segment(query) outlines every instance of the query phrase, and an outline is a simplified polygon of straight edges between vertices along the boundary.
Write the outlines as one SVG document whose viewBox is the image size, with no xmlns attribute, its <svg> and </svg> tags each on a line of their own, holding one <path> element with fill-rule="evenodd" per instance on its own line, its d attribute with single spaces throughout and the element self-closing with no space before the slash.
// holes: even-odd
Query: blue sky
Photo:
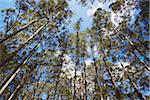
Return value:
<svg viewBox="0 0 150 100">
<path fill-rule="evenodd" d="M 78 4 L 75 0 L 71 0 L 69 3 L 70 10 L 71 9 L 74 13 L 74 14 L 71 20 L 72 21 L 70 25 L 69 24 L 69 28 L 73 31 L 73 24 L 77 22 L 76 21 L 80 18 L 84 19 L 83 20 L 81 27 L 81 30 L 85 30 L 87 28 L 91 26 L 92 20 L 92 16 L 97 9 L 98 8 L 100 7 L 101 8 L 105 9 L 106 11 L 110 11 L 112 10 L 108 8 L 110 4 L 110 2 L 109 3 L 107 2 L 104 4 L 96 2 L 94 3 L 95 4 L 90 7 L 92 8 L 84 7 L 83 6 Z M 14 0 L 0 0 L 0 10 L 7 8 L 15 8 Z M 0 13 L 0 27 L 3 26 L 4 26 L 3 19 Z M 135 14 L 135 12 L 137 16 L 140 11 L 139 9 L 138 11 L 136 10 L 132 12 Z M 115 18 L 115 15 L 116 14 L 112 13 L 112 21 L 117 25 L 113 19 L 114 16 Z M 149 91 L 145 91 L 145 94 L 150 95 L 150 91 L 148 90 Z M 117 1 L 115 0 L 110 1 L 112 2 Z M 133 17 L 133 21 L 135 18 L 136 17 Z"/>
<path fill-rule="evenodd" d="M 74 14 L 71 20 L 72 20 L 72 24 L 76 23 L 76 21 L 80 18 L 84 19 L 83 20 L 81 27 L 81 30 L 83 30 L 87 28 L 88 27 L 90 27 L 92 21 L 90 16 L 87 16 L 87 9 L 89 8 L 85 7 L 84 7 L 78 4 L 75 0 L 71 0 L 69 3 L 70 10 L 71 9 L 74 13 Z M 71 26 L 72 28 L 72 25 Z"/>
<path fill-rule="evenodd" d="M 82 23 L 81 30 L 83 30 L 87 28 L 88 27 L 90 27 L 91 23 L 90 16 L 87 16 L 87 9 L 89 8 L 85 7 L 84 7 L 78 4 L 75 0 L 71 0 L 69 3 L 69 6 L 72 11 L 75 12 L 71 20 L 72 21 L 69 27 L 72 29 L 74 28 L 72 27 L 74 23 L 76 23 L 77 20 L 82 17 L 83 21 Z M 7 8 L 15 8 L 15 4 L 14 1 L 16 0 L 0 0 L 0 10 Z M 0 13 L 0 27 L 4 25 L 2 16 L 1 15 Z"/>
<path fill-rule="evenodd" d="M 12 8 L 13 7 L 14 8 L 15 7 L 14 0 L 0 0 L 0 10 L 11 7 Z"/>
<path fill-rule="evenodd" d="M 15 8 L 15 5 L 14 0 L 0 0 L 0 11 L 7 8 Z M 3 26 L 4 26 L 3 19 L 2 15 L 1 14 L 0 12 L 0 27 Z M 1 30 L 1 29 L 0 28 L 0 30 Z"/>
<path fill-rule="evenodd" d="M 70 23 L 69 27 L 72 32 L 74 32 L 73 29 L 73 23 L 74 25 L 79 18 L 80 18 L 84 19 L 83 20 L 81 27 L 81 30 L 85 30 L 87 28 L 91 26 L 92 20 L 92 16 L 97 9 L 98 8 L 102 8 L 107 11 L 111 11 L 111 9 L 109 7 L 110 4 L 116 1 L 117 0 L 111 0 L 111 2 L 107 2 L 103 4 L 104 3 L 100 3 L 96 0 L 95 1 L 95 3 L 93 5 L 89 4 L 88 3 L 88 7 L 83 6 L 74 0 L 70 0 L 72 1 L 69 1 L 69 7 L 74 13 L 74 14 L 71 19 L 71 23 Z M 14 1 L 16 0 L 0 0 L 0 10 L 7 8 L 15 8 L 15 4 Z M 1 14 L 0 17 L 0 27 L 4 25 L 3 20 Z M 114 23 L 116 22 L 112 20 Z M 115 16 L 114 14 L 113 17 Z"/>
</svg>

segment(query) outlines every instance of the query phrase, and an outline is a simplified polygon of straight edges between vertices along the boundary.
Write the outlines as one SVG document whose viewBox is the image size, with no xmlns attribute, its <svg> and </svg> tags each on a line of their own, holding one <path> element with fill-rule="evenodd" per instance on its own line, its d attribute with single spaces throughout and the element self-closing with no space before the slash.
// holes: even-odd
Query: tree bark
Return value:
<svg viewBox="0 0 150 100">
<path fill-rule="evenodd" d="M 128 50 L 135 56 L 144 67 L 146 69 L 149 71 L 150 71 L 150 70 L 147 64 L 146 64 L 142 61 L 141 60 L 141 59 L 137 57 L 137 55 L 133 52 L 135 51 L 133 51 L 128 47 L 130 46 L 127 46 Z M 123 38 L 121 37 L 119 37 L 119 39 L 123 44 Z"/>
<path fill-rule="evenodd" d="M 4 67 L 8 65 L 6 64 L 10 64 L 9 63 L 21 49 L 26 45 L 36 36 L 37 36 L 37 33 L 38 35 L 41 31 L 47 24 L 45 24 L 41 26 L 29 39 L 23 44 L 18 48 L 20 49 L 18 49 L 11 54 L 7 60 L 3 61 L 0 65 L 0 71 L 4 69 L 2 68 L 6 68 Z"/>
<path fill-rule="evenodd" d="M 38 21 L 38 19 L 35 19 L 31 21 L 27 24 L 12 34 L 11 34 L 5 38 L 0 41 L 0 45 L 2 43 L 11 37 L 15 35 L 23 30 L 27 28 L 34 23 Z"/>
<path fill-rule="evenodd" d="M 126 71 L 125 72 L 127 76 L 130 81 L 131 85 L 134 87 L 135 91 L 140 99 L 142 100 L 146 100 L 145 96 L 141 93 L 138 91 L 138 87 L 137 86 L 131 79 Z M 120 59 L 118 59 L 120 64 L 121 64 L 122 68 L 125 68 L 121 62 Z"/>
<path fill-rule="evenodd" d="M 19 89 L 23 87 L 24 84 L 27 79 L 31 74 L 31 73 L 34 69 L 36 67 L 36 63 L 34 66 L 34 67 L 31 68 L 27 75 L 24 76 L 19 84 L 13 92 L 8 99 L 8 100 L 12 100 L 13 98 L 19 90 Z"/>
<path fill-rule="evenodd" d="M 65 53 L 66 53 L 67 46 L 67 42 L 65 41 L 63 37 L 62 36 L 62 41 L 60 40 L 61 43 L 60 44 L 61 47 L 63 48 L 62 53 L 60 56 L 60 64 L 58 65 L 59 67 L 57 71 L 58 75 L 57 76 L 58 80 L 57 78 L 54 92 L 53 100 L 55 100 L 56 97 L 55 97 L 57 93 L 58 87 L 58 86 L 60 79 L 61 72 L 63 65 L 64 61 L 64 57 L 63 59 Z"/>
<path fill-rule="evenodd" d="M 25 57 L 25 59 L 21 62 L 23 63 L 21 63 L 17 66 L 13 72 L 4 82 L 1 87 L 0 92 L 0 96 L 2 94 L 7 87 L 15 77 L 17 74 L 25 64 L 32 56 L 34 53 L 36 49 L 40 44 L 39 42 L 39 44 L 35 46 L 27 57 Z"/>
<path fill-rule="evenodd" d="M 122 40 L 124 36 L 124 40 L 125 38 L 129 43 L 132 48 L 133 46 L 135 50 L 136 50 L 144 57 L 149 61 L 149 58 L 145 56 L 142 52 L 142 51 L 139 50 L 133 41 L 129 40 L 129 38 L 128 38 L 121 33 L 123 32 L 121 32 L 117 29 L 113 30 L 116 31 L 119 33 L 118 35 Z"/>
<path fill-rule="evenodd" d="M 75 71 L 74 75 L 75 73 L 74 78 L 74 87 L 73 100 L 76 100 L 77 96 L 76 98 L 76 80 L 77 76 L 76 73 L 77 75 L 76 71 L 77 73 L 77 68 L 79 64 L 78 54 L 79 56 L 78 52 L 79 54 L 79 32 L 77 30 L 76 41 L 76 49 L 77 47 L 76 52 L 76 60 L 75 65 L 76 65 L 74 69 L 75 69 Z"/>
<path fill-rule="evenodd" d="M 121 97 L 120 91 L 117 86 L 114 78 L 108 65 L 107 64 L 105 58 L 106 60 L 106 56 L 104 50 L 101 50 L 103 57 L 103 61 L 105 65 L 105 67 L 110 77 L 111 77 L 111 81 L 114 87 L 116 94 L 116 96 L 118 100 L 122 100 L 122 95 Z M 102 41 L 99 42 L 103 45 L 104 45 Z"/>
<path fill-rule="evenodd" d="M 86 52 L 85 46 L 85 42 L 83 45 L 83 61 L 84 65 L 83 63 L 84 67 L 83 69 L 84 71 L 84 77 L 83 75 L 84 79 L 84 89 L 85 91 L 84 96 L 84 100 L 87 100 L 87 87 L 86 74 L 86 70 L 85 57 L 85 50 Z"/>
</svg>

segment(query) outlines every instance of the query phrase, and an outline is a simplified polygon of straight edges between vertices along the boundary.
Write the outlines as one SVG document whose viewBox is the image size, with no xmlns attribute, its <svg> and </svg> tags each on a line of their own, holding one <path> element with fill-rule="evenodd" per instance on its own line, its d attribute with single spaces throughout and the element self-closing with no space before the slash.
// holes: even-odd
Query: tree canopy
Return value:
<svg viewBox="0 0 150 100">
<path fill-rule="evenodd" d="M 149 0 L 73 0 L 80 5 L 90 9 L 95 2 L 103 6 L 95 7 L 93 15 L 91 15 L 91 26 L 83 30 L 82 27 L 83 18 L 79 18 L 74 25 L 70 24 L 75 13 L 70 7 L 70 0 L 14 0 L 15 4 L 15 8 L 9 8 L 1 10 L 4 24 L 0 32 L 0 100 L 150 100 L 150 89 L 149 79 L 150 74 L 149 59 Z M 80 9 L 76 8 L 79 13 Z M 108 8 L 104 6 L 108 6 Z"/>
</svg>

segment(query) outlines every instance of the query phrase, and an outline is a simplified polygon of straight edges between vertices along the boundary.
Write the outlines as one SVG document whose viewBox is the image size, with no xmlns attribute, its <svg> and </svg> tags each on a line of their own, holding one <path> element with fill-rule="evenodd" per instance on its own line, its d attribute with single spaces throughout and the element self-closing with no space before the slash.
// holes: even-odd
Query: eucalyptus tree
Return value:
<svg viewBox="0 0 150 100">
<path fill-rule="evenodd" d="M 100 38 L 104 38 L 99 42 L 102 44 L 101 48 L 105 48 L 106 51 L 103 51 L 101 52 L 104 57 L 103 61 L 104 61 L 106 67 L 107 65 L 106 60 L 106 56 L 110 63 L 112 59 L 113 63 L 117 61 L 115 60 L 117 56 L 121 56 L 121 60 L 127 61 L 136 66 L 136 69 L 142 69 L 140 71 L 141 73 L 143 70 L 140 66 L 144 68 L 149 71 L 148 64 L 147 66 L 147 61 L 149 61 L 149 59 L 139 48 L 136 44 L 137 43 L 146 50 L 147 48 L 144 44 L 139 41 L 141 41 L 139 37 L 138 39 L 129 36 L 133 35 L 135 34 L 131 34 L 131 31 L 124 31 L 126 30 L 130 30 L 130 28 L 127 29 L 127 27 L 129 27 L 130 20 L 129 20 L 131 16 L 126 15 L 125 13 L 125 16 L 122 16 L 127 18 L 123 19 L 127 21 L 125 25 L 124 22 L 122 22 L 123 24 L 115 28 L 113 24 L 110 21 L 110 15 L 108 12 L 104 13 L 103 13 L 102 9 L 98 9 L 94 16 L 96 17 L 94 20 L 96 32 L 100 32 L 100 33 L 96 35 L 101 35 Z M 134 77 L 132 80 L 129 76 L 128 79 L 131 81 L 127 84 L 131 84 L 140 99 L 145 99 L 145 98 L 141 92 L 137 91 L 137 87 L 139 90 L 140 86 L 136 86 L 140 84 L 136 83 L 136 85 L 133 81 Z M 126 6 L 119 6 L 125 3 L 118 0 L 117 2 L 111 5 L 114 11 L 117 12 L 121 11 L 120 9 L 121 9 L 125 7 Z M 109 68 L 108 71 L 109 72 L 113 83 L 115 87 L 119 87 L 116 85 L 115 79 L 111 76 L 114 76 L 110 74 L 113 72 L 109 71 L 112 68 Z M 126 3 L 132 5 L 135 3 L 139 3 L 140 1 L 133 2 L 127 1 L 129 3 Z M 113 49 L 116 50 L 115 53 L 117 55 L 112 54 L 114 53 Z M 134 73 L 134 74 L 139 71 L 138 70 L 136 70 Z M 140 59 L 144 56 L 144 60 Z M 147 73 L 147 71 L 143 71 L 145 72 L 143 73 Z M 117 93 L 117 94 L 122 92 L 120 91 Z M 112 35 L 108 33 L 113 33 Z M 138 74 L 142 76 L 144 75 L 140 74 Z M 106 54 L 104 53 L 108 53 L 108 55 Z M 133 90 L 129 91 L 132 92 L 132 91 Z M 118 97 L 119 99 L 121 98 L 119 97 Z M 124 34 L 127 33 L 129 34 Z M 133 55 L 128 55 L 131 54 Z M 132 59 L 134 60 L 129 60 Z M 128 65 L 131 66 L 133 65 Z M 128 7 L 130 7 L 129 5 Z M 107 44 L 108 42 L 108 46 Z M 116 44 L 117 42 L 117 46 Z M 116 90 L 118 91 L 118 89 Z M 134 8 L 135 10 L 135 7 Z M 120 87 L 119 89 L 120 90 Z"/>
<path fill-rule="evenodd" d="M 123 0 L 117 0 L 109 6 L 111 10 L 111 12 L 107 11 L 104 9 L 98 8 L 93 17 L 92 27 L 83 31 L 81 31 L 82 20 L 80 18 L 75 25 L 75 32 L 71 33 L 67 28 L 69 17 L 73 14 L 68 7 L 68 1 L 64 0 L 16 0 L 16 9 L 6 9 L 1 11 L 4 15 L 5 29 L 1 32 L 0 47 L 0 95 L 4 99 L 12 100 L 13 99 L 35 99 L 60 100 L 66 99 L 69 100 L 76 100 L 81 99 L 86 100 L 90 99 L 97 100 L 103 100 L 111 98 L 120 100 L 125 99 L 139 99 L 143 100 L 147 99 L 143 91 L 148 90 L 149 86 L 149 81 L 148 77 L 149 69 L 149 63 L 148 50 L 149 48 L 146 36 L 148 36 L 148 3 L 147 1 Z M 78 0 L 83 6 L 88 6 L 94 3 L 94 0 Z M 115 23 L 112 22 L 112 12 L 119 17 L 123 20 Z M 139 15 L 136 16 L 135 21 L 132 22 L 133 10 L 139 9 Z M 105 3 L 109 1 L 106 0 L 98 0 L 97 2 Z"/>
<path fill-rule="evenodd" d="M 1 40 L 1 44 L 6 45 L 9 50 L 8 49 L 9 54 L 8 58 L 4 60 L 1 60 L 1 70 L 3 70 L 9 66 L 8 64 L 12 61 L 18 56 L 24 56 L 19 52 L 21 52 L 28 46 L 32 46 L 32 45 L 37 43 L 37 41 L 40 43 L 45 40 L 48 39 L 50 40 L 50 35 L 48 34 L 56 35 L 52 33 L 59 33 L 60 29 L 62 28 L 62 24 L 63 22 L 66 23 L 66 18 L 71 15 L 71 11 L 67 8 L 68 6 L 67 2 L 64 0 L 53 1 L 40 0 L 42 1 L 37 1 L 31 0 L 33 1 L 27 0 L 16 0 L 16 13 L 18 10 L 18 13 L 17 20 L 12 24 L 7 23 L 13 27 L 9 29 L 9 33 L 8 35 L 6 34 L 4 38 Z M 24 58 L 23 61 L 20 61 L 23 59 L 17 59 L 19 64 L 15 67 L 15 69 L 10 73 L 13 73 L 9 75 L 6 77 L 8 78 L 3 80 L 3 84 L 1 86 L 1 93 L 3 92 L 10 82 L 12 82 L 12 79 L 14 79 L 16 75 L 20 70 L 21 66 L 26 62 L 28 62 L 29 58 Z M 11 48 L 11 47 L 8 43 L 14 42 L 12 41 L 15 41 L 15 49 Z M 22 36 L 27 36 L 26 40 L 22 40 L 21 34 Z M 42 38 L 39 42 L 37 39 L 38 37 Z M 27 51 L 23 53 L 30 53 Z M 33 52 L 35 52 L 34 49 Z M 48 48 L 43 48 L 46 49 Z"/>
<path fill-rule="evenodd" d="M 149 63 L 149 58 L 147 54 L 148 51 L 147 51 L 149 47 L 147 46 L 148 42 L 146 37 L 148 36 L 148 28 L 149 24 L 145 24 L 148 23 L 148 18 L 149 18 L 146 12 L 150 11 L 146 8 L 148 5 L 148 1 L 135 1 L 130 5 L 135 7 L 130 7 L 135 10 L 140 10 L 138 14 L 134 16 L 136 16 L 135 21 L 132 20 L 132 13 L 125 17 L 125 21 L 123 22 L 122 23 L 118 29 L 121 31 L 116 32 L 120 34 L 123 36 L 122 38 L 125 43 L 129 46 L 125 46 L 128 47 L 128 51 L 127 56 L 131 56 L 130 57 L 133 55 L 134 56 L 133 61 L 130 65 L 134 68 L 134 66 L 137 70 L 134 73 L 134 75 L 129 76 L 132 77 L 131 81 L 132 79 L 136 84 L 138 89 L 140 90 L 139 88 L 147 86 L 148 88 L 149 86 L 147 84 L 147 80 L 149 80 L 147 76 L 143 75 L 145 73 L 149 73 L 149 66 L 148 61 Z M 145 81 L 143 81 L 144 80 L 140 77 L 145 77 Z M 144 98 L 144 97 L 139 95 L 139 98 Z M 139 75 L 139 78 L 134 79 L 136 78 L 134 77 L 138 77 Z M 140 84 L 143 83 L 144 82 L 144 84 Z M 146 87 L 145 90 L 147 90 Z M 137 89 L 134 90 L 137 91 Z M 121 37 L 120 35 L 119 37 Z M 144 5 L 146 6 L 143 6 Z M 140 82 L 137 82 L 138 81 Z"/>
<path fill-rule="evenodd" d="M 80 41 L 79 34 L 81 22 L 81 19 L 79 19 L 75 25 L 74 27 L 76 31 L 76 42 L 75 40 L 76 45 L 75 48 L 76 46 L 75 54 L 75 58 L 76 56 L 75 61 L 75 66 L 74 71 L 75 69 L 74 73 L 74 77 L 73 86 L 74 86 L 73 93 L 73 98 L 74 100 L 78 98 L 77 95 L 77 88 L 76 84 L 77 78 L 77 70 L 79 69 L 80 65 L 80 59 L 79 61 L 80 57 L 79 59 L 80 55 L 79 42 Z"/>
</svg>

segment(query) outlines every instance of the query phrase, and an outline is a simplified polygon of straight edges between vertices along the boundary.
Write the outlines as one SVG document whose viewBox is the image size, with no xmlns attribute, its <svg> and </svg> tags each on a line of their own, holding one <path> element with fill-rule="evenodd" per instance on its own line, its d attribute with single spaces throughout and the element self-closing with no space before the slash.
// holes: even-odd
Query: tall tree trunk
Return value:
<svg viewBox="0 0 150 100">
<path fill-rule="evenodd" d="M 143 45 L 143 47 L 147 50 L 149 50 L 149 47 L 145 46 L 145 44 L 138 38 L 137 37 L 138 42 L 142 45 Z M 130 34 L 139 34 L 133 31 L 129 30 L 128 30 Z"/>
<path fill-rule="evenodd" d="M 73 79 L 74 84 L 74 88 L 73 91 L 74 89 L 73 94 L 73 100 L 76 100 L 76 71 L 77 71 L 75 67 L 75 71 L 74 75 L 75 73 L 74 77 L 74 81 Z"/>
<path fill-rule="evenodd" d="M 85 47 L 85 42 L 83 45 L 83 56 L 82 54 L 83 60 L 83 65 L 84 77 L 83 75 L 84 79 L 84 93 L 85 91 L 84 96 L 84 100 L 87 100 L 87 85 L 86 74 L 86 70 L 85 57 L 86 50 Z"/>
<path fill-rule="evenodd" d="M 121 92 L 118 88 L 116 84 L 115 80 L 109 67 L 107 64 L 105 58 L 106 60 L 106 56 L 105 53 L 103 49 L 101 49 L 101 50 L 103 57 L 103 61 L 105 65 L 105 67 L 111 79 L 111 81 L 114 87 L 116 93 L 115 93 L 118 100 L 122 100 L 122 97 L 120 93 Z M 103 46 L 104 45 L 102 40 L 100 40 L 100 42 Z M 104 49 L 105 49 L 105 48 L 104 47 Z"/>
<path fill-rule="evenodd" d="M 128 38 L 121 33 L 123 32 L 121 32 L 117 29 L 114 30 L 116 31 L 120 34 L 117 35 L 122 39 L 124 40 L 124 39 L 128 41 L 131 47 L 135 47 L 133 48 L 138 51 L 142 56 L 146 58 L 147 61 L 149 61 L 149 58 L 144 55 L 142 51 L 139 50 L 133 41 L 129 40 L 129 38 Z"/>
<path fill-rule="evenodd" d="M 29 79 L 29 75 L 30 76 L 32 72 L 35 68 L 37 64 L 35 64 L 34 67 L 31 68 L 27 75 L 24 76 L 19 84 L 13 92 L 8 99 L 8 100 L 12 100 L 13 98 L 19 90 L 21 88 L 22 88 L 27 79 L 28 77 Z"/>
<path fill-rule="evenodd" d="M 62 36 L 62 39 L 60 39 L 60 43 L 61 42 L 60 45 L 63 49 L 62 52 L 62 54 L 60 56 L 60 64 L 58 64 L 59 67 L 57 71 L 58 75 L 57 76 L 58 80 L 57 78 L 54 92 L 53 100 L 55 100 L 56 97 L 55 97 L 57 93 L 59 83 L 60 79 L 60 77 L 63 65 L 64 61 L 64 58 L 63 58 L 67 51 L 66 52 L 67 46 L 67 41 L 65 41 L 65 40 Z M 65 34 L 64 33 L 64 35 L 65 35 Z M 63 41 L 61 41 L 61 40 L 62 40 Z"/>
<path fill-rule="evenodd" d="M 126 77 L 127 76 L 130 81 L 131 84 L 135 90 L 135 91 L 140 99 L 142 100 L 146 100 L 145 96 L 141 93 L 138 91 L 138 87 L 137 86 L 132 80 L 128 74 L 129 73 L 124 70 L 125 72 Z M 118 60 L 121 65 L 123 69 L 124 67 L 125 69 L 125 67 L 120 60 L 119 58 Z"/>
<path fill-rule="evenodd" d="M 59 66 L 58 64 L 59 67 L 57 71 L 58 74 L 56 78 L 59 78 L 57 79 L 56 80 L 56 81 L 54 93 L 53 100 L 57 99 L 56 98 L 57 91 L 58 89 L 59 82 L 60 78 L 59 80 L 61 72 L 63 65 L 63 58 L 61 57 L 64 57 L 64 52 L 63 52 L 60 59 L 61 60 Z"/>
<path fill-rule="evenodd" d="M 26 45 L 36 36 L 37 36 L 37 33 L 38 35 L 47 24 L 45 24 L 41 26 L 29 39 L 23 44 L 18 48 L 20 49 L 18 49 L 11 54 L 7 60 L 3 61 L 0 65 L 0 71 L 4 69 L 2 68 L 6 68 L 4 67 L 8 65 L 6 64 L 10 64 L 9 63 L 21 49 Z"/>
<path fill-rule="evenodd" d="M 95 87 L 95 91 L 94 92 L 97 94 L 94 96 L 94 99 L 96 99 L 96 97 L 98 94 L 100 95 L 100 100 L 103 100 L 102 88 L 101 88 L 98 83 L 99 80 L 98 80 L 98 67 L 96 63 L 96 60 L 94 56 L 92 59 L 94 63 L 93 64 L 94 65 L 94 69 L 95 69 L 95 79 L 94 79 L 94 87 Z M 93 52 L 93 46 L 91 45 L 90 49 L 91 47 L 92 53 L 95 53 Z M 93 39 L 93 35 L 92 34 L 90 36 Z M 99 93 L 100 93 L 100 94 Z"/>
<path fill-rule="evenodd" d="M 13 72 L 4 82 L 1 87 L 0 92 L 0 96 L 2 94 L 7 87 L 15 77 L 17 74 L 25 64 L 32 56 L 37 48 L 39 47 L 40 43 L 34 47 L 27 57 L 25 57 L 25 59 L 21 62 L 23 63 L 21 63 L 15 68 Z"/>
<path fill-rule="evenodd" d="M 110 76 L 111 77 L 111 81 L 114 87 L 116 94 L 116 96 L 118 100 L 122 100 L 122 98 L 120 92 L 120 91 L 117 86 L 112 74 L 110 70 L 108 65 L 107 64 L 105 60 L 105 57 L 103 57 L 103 61 L 105 65 L 106 69 Z"/>
<path fill-rule="evenodd" d="M 76 59 L 75 66 L 76 64 L 75 68 L 75 72 L 74 75 L 75 73 L 74 78 L 74 87 L 73 100 L 76 100 L 77 96 L 76 95 L 76 82 L 77 74 L 76 76 L 77 72 L 77 69 L 79 65 L 79 57 L 78 59 L 79 55 L 78 57 L 79 53 L 79 32 L 77 30 L 76 41 L 76 49 L 77 47 L 76 52 Z"/>
<path fill-rule="evenodd" d="M 11 34 L 5 38 L 0 41 L 0 45 L 2 43 L 11 37 L 22 31 L 27 28 L 34 23 L 38 21 L 38 19 L 35 19 L 31 21 L 27 24 L 12 34 Z"/>
<path fill-rule="evenodd" d="M 102 88 L 99 86 L 98 81 L 98 66 L 97 66 L 95 58 L 93 57 L 94 66 L 95 70 L 95 81 L 94 79 L 95 88 L 96 96 L 98 93 L 100 96 L 100 100 L 103 100 Z M 101 94 L 99 94 L 99 93 L 100 93 Z"/>
<path fill-rule="evenodd" d="M 133 50 L 132 51 L 128 45 L 127 47 L 128 49 L 138 60 L 144 67 L 146 69 L 149 71 L 150 71 L 150 70 L 147 64 L 146 64 L 135 54 Z M 124 42 L 122 37 L 119 37 L 119 39 L 123 44 Z"/>
<path fill-rule="evenodd" d="M 42 77 L 42 73 L 41 72 L 36 82 L 35 83 L 36 86 L 34 86 L 31 99 L 34 100 L 35 100 L 36 90 L 38 89 L 41 77 Z M 39 69 L 39 68 L 38 67 L 38 69 Z"/>
<path fill-rule="evenodd" d="M 131 85 L 134 87 L 135 91 L 140 99 L 141 100 L 146 100 L 146 98 L 143 94 L 138 91 L 138 87 L 137 86 L 131 79 L 127 74 L 129 80 L 130 80 Z"/>
</svg>

